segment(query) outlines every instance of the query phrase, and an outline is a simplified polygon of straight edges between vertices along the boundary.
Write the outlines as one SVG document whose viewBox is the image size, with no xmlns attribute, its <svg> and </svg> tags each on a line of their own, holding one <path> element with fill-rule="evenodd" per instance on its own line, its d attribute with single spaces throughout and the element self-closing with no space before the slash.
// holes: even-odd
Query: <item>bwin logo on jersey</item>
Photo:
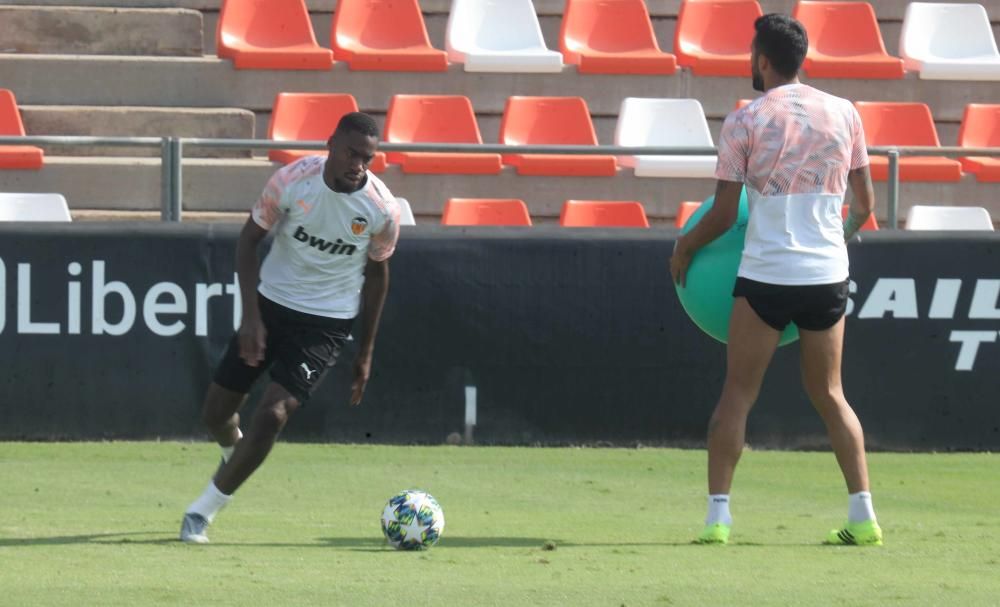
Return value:
<svg viewBox="0 0 1000 607">
<path fill-rule="evenodd" d="M 344 243 L 340 238 L 335 241 L 331 241 L 308 234 L 300 224 L 297 228 L 293 235 L 295 239 L 321 251 L 332 254 L 353 255 L 357 249 L 356 245 Z"/>
</svg>

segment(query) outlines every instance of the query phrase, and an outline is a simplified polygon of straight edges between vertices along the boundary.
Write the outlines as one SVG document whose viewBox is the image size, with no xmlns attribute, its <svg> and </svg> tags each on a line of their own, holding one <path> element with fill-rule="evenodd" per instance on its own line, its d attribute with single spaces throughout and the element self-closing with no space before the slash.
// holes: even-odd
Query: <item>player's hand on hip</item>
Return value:
<svg viewBox="0 0 1000 607">
<path fill-rule="evenodd" d="M 359 355 L 354 364 L 354 379 L 352 383 L 352 391 L 350 403 L 353 407 L 360 404 L 369 378 L 371 367 L 371 356 Z"/>
<path fill-rule="evenodd" d="M 262 321 L 258 318 L 245 318 L 241 324 L 238 335 L 240 347 L 240 356 L 246 364 L 252 367 L 256 367 L 264 360 L 266 344 L 267 331 Z"/>
</svg>

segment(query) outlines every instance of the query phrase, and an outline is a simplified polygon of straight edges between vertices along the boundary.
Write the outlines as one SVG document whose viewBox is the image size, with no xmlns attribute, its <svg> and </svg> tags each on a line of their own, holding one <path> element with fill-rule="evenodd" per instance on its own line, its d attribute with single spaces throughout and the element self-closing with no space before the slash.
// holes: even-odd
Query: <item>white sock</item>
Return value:
<svg viewBox="0 0 1000 607">
<path fill-rule="evenodd" d="M 229 446 L 220 446 L 222 453 L 223 460 L 227 463 L 231 457 L 234 451 L 237 443 L 242 439 L 243 435 L 241 431 L 237 427 L 237 438 L 233 445 Z"/>
<path fill-rule="evenodd" d="M 210 481 L 202 495 L 198 498 L 187 508 L 186 512 L 199 514 L 211 523 L 215 516 L 226 504 L 227 506 L 233 496 L 224 494 L 215 486 L 214 481 Z"/>
<path fill-rule="evenodd" d="M 876 518 L 873 508 L 871 496 L 871 492 L 859 492 L 849 495 L 849 510 L 848 521 L 851 523 L 858 523 L 870 520 L 875 522 Z"/>
<path fill-rule="evenodd" d="M 708 513 L 704 524 L 709 525 L 720 523 L 727 525 L 732 525 L 732 519 L 729 508 L 729 494 L 716 494 L 708 496 Z"/>
</svg>

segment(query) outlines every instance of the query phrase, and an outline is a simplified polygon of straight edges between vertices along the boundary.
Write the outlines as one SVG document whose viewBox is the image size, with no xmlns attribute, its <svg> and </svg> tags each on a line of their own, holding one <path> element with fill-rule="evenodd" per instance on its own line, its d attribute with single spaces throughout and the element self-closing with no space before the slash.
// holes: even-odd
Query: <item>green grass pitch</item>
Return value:
<svg viewBox="0 0 1000 607">
<path fill-rule="evenodd" d="M 137 443 L 0 443 L 0 606 L 76 605 L 281 605 L 628 605 L 1000 605 L 1000 456 L 993 454 L 872 454 L 870 460 L 874 502 L 887 539 L 884 548 L 824 547 L 819 541 L 846 517 L 846 495 L 833 456 L 828 453 L 749 451 L 743 457 L 733 492 L 734 543 L 723 548 L 691 545 L 705 513 L 703 450 L 358 446 L 278 443 L 270 458 L 215 521 L 208 546 L 186 546 L 175 540 L 183 510 L 205 485 L 218 460 L 218 448 L 207 443 Z M 432 550 L 416 553 L 396 552 L 384 545 L 379 526 L 380 511 L 388 497 L 404 488 L 423 488 L 439 499 L 447 519 L 442 540 Z"/>
</svg>

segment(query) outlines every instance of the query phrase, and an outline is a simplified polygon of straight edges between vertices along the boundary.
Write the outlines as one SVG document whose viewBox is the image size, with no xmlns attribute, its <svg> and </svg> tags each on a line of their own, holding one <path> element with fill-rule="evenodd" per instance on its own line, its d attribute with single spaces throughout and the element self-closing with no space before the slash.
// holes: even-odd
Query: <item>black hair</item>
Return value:
<svg viewBox="0 0 1000 607">
<path fill-rule="evenodd" d="M 379 138 L 379 131 L 376 121 L 369 115 L 362 112 L 351 112 L 343 116 L 340 120 L 333 134 L 334 137 L 350 132 L 357 132 L 367 136 Z"/>
<path fill-rule="evenodd" d="M 756 32 L 754 42 L 757 52 L 765 56 L 780 75 L 789 78 L 795 77 L 804 60 L 808 50 L 808 38 L 804 26 L 798 21 L 787 15 L 775 13 L 771 13 L 758 18 L 754 24 Z"/>
</svg>

